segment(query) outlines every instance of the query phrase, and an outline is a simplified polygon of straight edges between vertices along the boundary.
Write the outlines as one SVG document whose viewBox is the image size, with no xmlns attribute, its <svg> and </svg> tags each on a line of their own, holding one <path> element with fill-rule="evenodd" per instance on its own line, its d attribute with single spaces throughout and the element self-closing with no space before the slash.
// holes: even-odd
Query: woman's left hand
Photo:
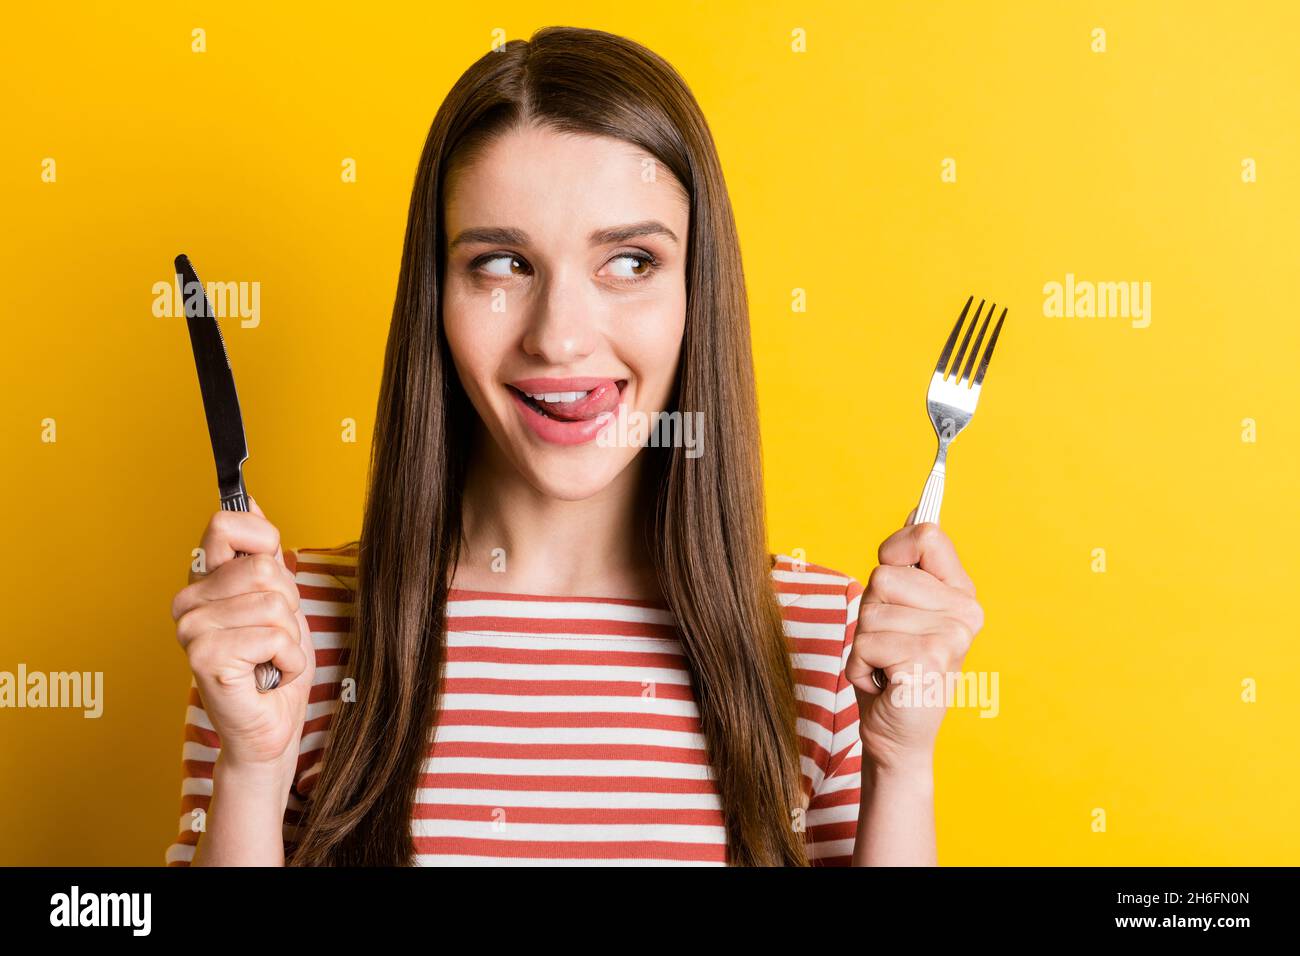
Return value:
<svg viewBox="0 0 1300 956">
<path fill-rule="evenodd" d="M 846 677 L 856 688 L 864 753 L 880 771 L 930 770 L 938 728 L 946 712 L 947 673 L 960 673 L 965 655 L 984 622 L 983 608 L 975 599 L 975 587 L 959 560 L 952 542 L 937 524 L 929 522 L 902 527 L 879 546 L 879 566 L 873 570 L 863 595 L 853 649 L 846 667 Z M 890 684 L 882 693 L 871 676 L 874 668 L 883 667 Z M 932 681 L 939 683 L 942 704 L 935 707 Z M 922 683 L 915 686 L 918 666 Z"/>
</svg>

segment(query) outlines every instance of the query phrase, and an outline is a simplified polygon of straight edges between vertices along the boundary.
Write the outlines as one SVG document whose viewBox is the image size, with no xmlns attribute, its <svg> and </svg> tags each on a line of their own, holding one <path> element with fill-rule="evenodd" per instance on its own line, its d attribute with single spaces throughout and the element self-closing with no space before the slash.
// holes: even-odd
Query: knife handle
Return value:
<svg viewBox="0 0 1300 956">
<path fill-rule="evenodd" d="M 282 675 L 281 671 L 270 661 L 257 664 L 255 670 L 256 685 L 259 692 L 266 693 L 274 689 L 279 685 Z M 250 512 L 246 490 L 242 486 L 242 478 L 240 490 L 221 499 L 221 510 Z M 249 553 L 236 550 L 234 556 L 239 557 L 245 556 Z"/>
</svg>

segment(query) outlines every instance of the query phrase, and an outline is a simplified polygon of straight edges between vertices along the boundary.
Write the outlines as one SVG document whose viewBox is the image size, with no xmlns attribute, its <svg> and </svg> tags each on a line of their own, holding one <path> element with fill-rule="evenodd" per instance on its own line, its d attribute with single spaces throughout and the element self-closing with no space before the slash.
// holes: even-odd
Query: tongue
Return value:
<svg viewBox="0 0 1300 956">
<path fill-rule="evenodd" d="M 574 402 L 549 402 L 534 400 L 549 415 L 557 419 L 567 421 L 580 421 L 593 419 L 604 412 L 611 412 L 617 407 L 619 400 L 619 389 L 613 380 L 602 383 L 591 391 L 584 397 Z"/>
</svg>

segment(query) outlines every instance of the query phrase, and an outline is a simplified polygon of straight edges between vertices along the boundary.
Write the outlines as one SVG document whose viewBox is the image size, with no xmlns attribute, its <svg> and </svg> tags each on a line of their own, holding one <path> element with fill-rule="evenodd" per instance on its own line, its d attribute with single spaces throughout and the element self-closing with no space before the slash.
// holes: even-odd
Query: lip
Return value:
<svg viewBox="0 0 1300 956">
<path fill-rule="evenodd" d="M 520 391 L 533 393 L 548 392 L 583 391 L 593 389 L 608 382 L 621 383 L 625 384 L 627 380 L 611 376 L 602 377 L 544 378 L 532 378 L 513 381 L 507 384 Z"/>
<path fill-rule="evenodd" d="M 517 380 L 506 386 L 525 425 L 539 438 L 547 443 L 565 446 L 585 444 L 593 440 L 607 424 L 614 420 L 614 411 L 605 411 L 591 417 L 568 421 L 543 415 L 525 400 L 523 393 L 582 391 L 594 391 L 610 386 L 617 388 L 620 398 L 627 383 L 626 379 L 610 377 L 572 377 L 568 378 L 533 378 Z"/>
</svg>

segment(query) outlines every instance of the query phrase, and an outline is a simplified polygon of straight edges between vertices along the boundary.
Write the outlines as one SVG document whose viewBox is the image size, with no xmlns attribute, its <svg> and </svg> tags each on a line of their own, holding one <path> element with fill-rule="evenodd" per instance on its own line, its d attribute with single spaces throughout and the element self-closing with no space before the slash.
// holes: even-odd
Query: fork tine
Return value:
<svg viewBox="0 0 1300 956">
<path fill-rule="evenodd" d="M 944 373 L 954 345 L 966 318 L 969 308 L 973 301 L 973 294 L 968 299 L 956 323 L 941 352 L 937 365 L 936 372 L 940 374 Z"/>
<path fill-rule="evenodd" d="M 1007 312 L 1007 308 L 1005 306 L 979 365 L 973 385 L 978 386 L 982 383 Z"/>
<path fill-rule="evenodd" d="M 964 337 L 959 351 L 957 355 L 953 366 L 952 373 L 954 380 L 960 371 L 962 363 L 965 357 L 970 340 L 978 321 L 986 300 L 982 300 L 976 311 L 975 315 Z M 949 376 L 945 375 L 945 379 Z"/>
<path fill-rule="evenodd" d="M 980 353 L 980 347 L 988 328 L 992 316 L 996 310 L 996 303 L 990 305 L 990 311 L 986 315 L 975 340 L 959 380 L 960 383 L 969 383 L 972 370 Z M 958 371 L 954 368 L 954 374 Z"/>
</svg>

